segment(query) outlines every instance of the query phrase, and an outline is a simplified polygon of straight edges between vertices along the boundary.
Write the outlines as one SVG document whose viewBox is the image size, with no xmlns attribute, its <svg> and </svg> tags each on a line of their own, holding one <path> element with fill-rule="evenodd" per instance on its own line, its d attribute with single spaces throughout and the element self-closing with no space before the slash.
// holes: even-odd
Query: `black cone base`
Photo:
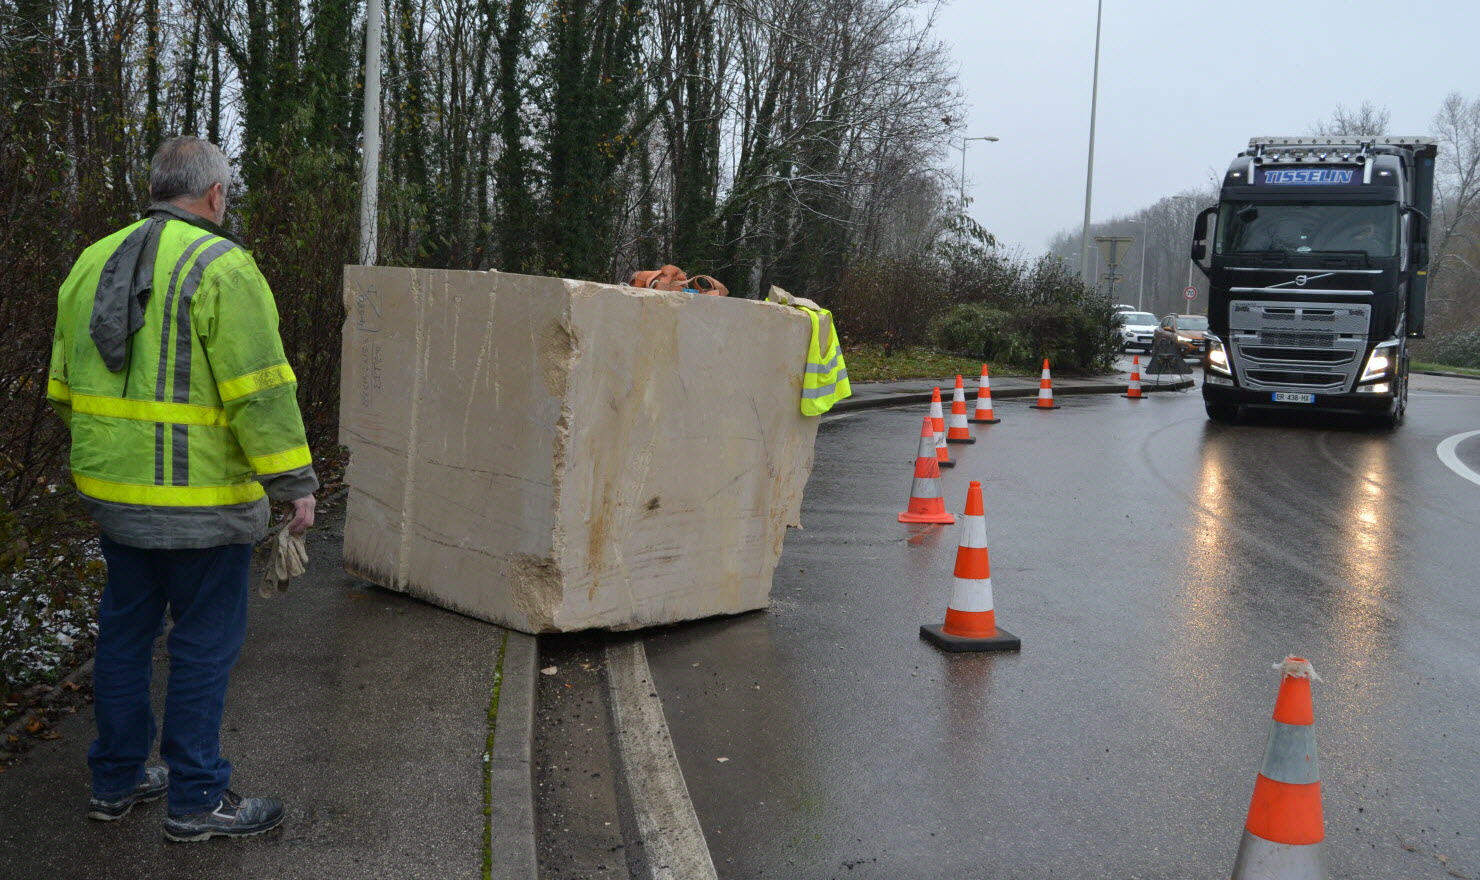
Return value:
<svg viewBox="0 0 1480 880">
<path fill-rule="evenodd" d="M 1001 420 L 997 418 L 983 419 L 970 418 L 967 422 L 977 424 L 992 424 L 999 423 Z"/>
<path fill-rule="evenodd" d="M 995 636 L 984 638 L 965 638 L 948 634 L 943 631 L 943 624 L 924 625 L 920 629 L 920 637 L 930 642 L 940 649 L 951 652 L 1021 651 L 1021 643 L 1018 637 L 998 627 Z"/>
<path fill-rule="evenodd" d="M 1118 395 L 1124 398 L 1135 400 L 1139 400 L 1144 399 L 1145 395 L 1141 394 L 1133 396 L 1127 393 L 1127 394 Z"/>
<path fill-rule="evenodd" d="M 947 437 L 947 443 L 966 444 L 973 444 L 976 442 L 976 438 L 951 438 Z"/>
<path fill-rule="evenodd" d="M 1048 406 L 1040 406 L 1036 402 L 1030 406 L 1030 409 L 1042 410 L 1046 410 L 1057 409 L 1061 407 L 1059 405 L 1055 404 Z"/>
<path fill-rule="evenodd" d="M 955 460 L 938 460 L 937 463 L 940 468 L 953 468 L 957 465 Z"/>
</svg>

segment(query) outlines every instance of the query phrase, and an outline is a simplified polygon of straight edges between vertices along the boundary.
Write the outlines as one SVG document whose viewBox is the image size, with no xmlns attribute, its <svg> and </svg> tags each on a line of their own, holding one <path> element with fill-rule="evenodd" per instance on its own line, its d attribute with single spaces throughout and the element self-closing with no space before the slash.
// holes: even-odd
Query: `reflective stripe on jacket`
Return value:
<svg viewBox="0 0 1480 880">
<path fill-rule="evenodd" d="M 47 396 L 72 429 L 71 471 L 84 502 L 110 539 L 136 547 L 196 548 L 260 540 L 267 531 L 267 495 L 278 501 L 301 497 L 318 487 L 296 398 L 296 378 L 286 361 L 278 331 L 278 315 L 270 289 L 247 251 L 206 224 L 175 219 L 186 215 L 171 206 L 156 206 L 149 217 L 87 248 L 60 289 Z"/>
<path fill-rule="evenodd" d="M 820 415 L 830 410 L 837 401 L 851 396 L 851 388 L 831 311 L 796 305 L 808 314 L 811 324 L 811 335 L 803 380 L 800 405 L 801 414 L 811 416 Z M 825 322 L 821 320 L 821 316 L 827 317 Z"/>
</svg>

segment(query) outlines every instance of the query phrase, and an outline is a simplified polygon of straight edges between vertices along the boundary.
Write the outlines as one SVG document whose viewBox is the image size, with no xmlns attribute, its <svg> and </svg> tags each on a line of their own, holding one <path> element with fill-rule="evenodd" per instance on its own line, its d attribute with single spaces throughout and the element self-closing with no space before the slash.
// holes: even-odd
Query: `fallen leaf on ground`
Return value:
<svg viewBox="0 0 1480 880">
<path fill-rule="evenodd" d="M 70 681 L 66 681 L 61 684 L 63 689 L 69 692 L 76 692 L 81 690 L 81 685 Z"/>
<path fill-rule="evenodd" d="M 719 763 L 724 763 L 730 760 L 728 757 L 719 757 L 715 759 Z"/>
<path fill-rule="evenodd" d="M 54 729 L 49 729 L 39 735 L 39 739 L 50 741 L 62 738 L 62 734 L 58 731 Z"/>
<path fill-rule="evenodd" d="M 45 724 L 41 717 L 33 715 L 29 717 L 25 724 L 24 729 L 27 733 L 36 734 L 44 728 Z"/>
<path fill-rule="evenodd" d="M 558 666 L 550 666 L 540 670 L 541 673 L 548 676 L 552 676 L 558 673 Z"/>
</svg>

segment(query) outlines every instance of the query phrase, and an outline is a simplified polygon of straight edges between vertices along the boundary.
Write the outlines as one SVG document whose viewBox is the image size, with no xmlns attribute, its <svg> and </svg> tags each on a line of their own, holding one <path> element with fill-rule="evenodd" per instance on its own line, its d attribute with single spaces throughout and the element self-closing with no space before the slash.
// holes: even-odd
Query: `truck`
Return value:
<svg viewBox="0 0 1480 880">
<path fill-rule="evenodd" d="M 1437 143 L 1426 137 L 1336 137 L 1257 137 L 1233 160 L 1223 178 L 1217 205 L 1202 210 L 1194 224 L 1190 256 L 1209 281 L 1209 328 L 1202 389 L 1207 417 L 1216 422 L 1234 422 L 1245 407 L 1358 414 L 1393 429 L 1402 422 L 1408 398 L 1409 340 L 1423 337 L 1430 219 Z"/>
</svg>

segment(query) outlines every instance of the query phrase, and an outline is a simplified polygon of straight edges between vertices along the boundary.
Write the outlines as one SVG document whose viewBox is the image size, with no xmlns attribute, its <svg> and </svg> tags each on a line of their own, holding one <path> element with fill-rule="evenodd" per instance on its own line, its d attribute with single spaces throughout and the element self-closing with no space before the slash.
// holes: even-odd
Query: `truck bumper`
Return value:
<svg viewBox="0 0 1480 880">
<path fill-rule="evenodd" d="M 1315 394 L 1313 403 L 1274 402 L 1272 392 L 1251 390 L 1227 385 L 1213 384 L 1203 380 L 1202 391 L 1205 403 L 1213 405 L 1224 405 L 1288 411 L 1315 411 L 1360 414 L 1378 414 L 1392 411 L 1395 404 L 1394 392 L 1373 393 Z"/>
</svg>

